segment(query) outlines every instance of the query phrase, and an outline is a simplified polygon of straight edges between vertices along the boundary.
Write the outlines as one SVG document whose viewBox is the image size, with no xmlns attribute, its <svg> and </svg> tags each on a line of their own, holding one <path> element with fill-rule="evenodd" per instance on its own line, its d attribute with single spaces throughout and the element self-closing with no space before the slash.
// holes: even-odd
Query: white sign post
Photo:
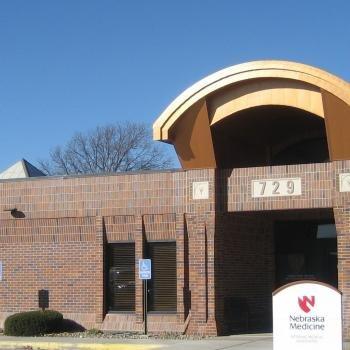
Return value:
<svg viewBox="0 0 350 350">
<path fill-rule="evenodd" d="M 323 283 L 312 281 L 302 281 L 289 284 L 277 290 L 273 293 L 273 350 L 342 350 L 342 324 L 341 301 L 341 293 L 333 287 Z"/>
</svg>

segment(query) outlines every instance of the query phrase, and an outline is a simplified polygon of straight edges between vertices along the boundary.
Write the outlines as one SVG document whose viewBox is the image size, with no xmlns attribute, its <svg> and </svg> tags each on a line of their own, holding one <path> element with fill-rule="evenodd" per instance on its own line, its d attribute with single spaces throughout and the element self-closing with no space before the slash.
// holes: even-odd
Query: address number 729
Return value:
<svg viewBox="0 0 350 350">
<path fill-rule="evenodd" d="M 301 178 L 291 178 L 287 179 L 272 179 L 252 180 L 252 198 L 266 197 L 289 196 L 296 196 L 301 195 Z"/>
</svg>

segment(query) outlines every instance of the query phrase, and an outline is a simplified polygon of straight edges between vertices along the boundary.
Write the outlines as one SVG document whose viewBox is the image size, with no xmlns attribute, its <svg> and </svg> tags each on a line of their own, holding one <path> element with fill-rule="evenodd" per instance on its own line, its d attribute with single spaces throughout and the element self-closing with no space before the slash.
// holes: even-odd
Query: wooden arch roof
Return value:
<svg viewBox="0 0 350 350">
<path fill-rule="evenodd" d="M 325 71 L 311 66 L 293 62 L 283 61 L 256 61 L 236 65 L 219 71 L 199 81 L 179 95 L 164 111 L 155 122 L 153 126 L 154 139 L 174 144 L 182 164 L 184 168 L 193 168 L 216 167 L 215 149 L 212 137 L 211 128 L 225 118 L 234 116 L 237 112 L 247 109 L 260 106 L 287 106 L 303 110 L 325 119 L 328 146 L 331 160 L 350 159 L 350 84 L 336 76 Z"/>
</svg>

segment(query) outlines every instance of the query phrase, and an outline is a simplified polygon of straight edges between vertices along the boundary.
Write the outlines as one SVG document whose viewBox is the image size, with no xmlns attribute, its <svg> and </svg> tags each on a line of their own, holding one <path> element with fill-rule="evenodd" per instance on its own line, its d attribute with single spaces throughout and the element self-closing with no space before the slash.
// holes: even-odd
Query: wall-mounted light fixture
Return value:
<svg viewBox="0 0 350 350">
<path fill-rule="evenodd" d="M 25 214 L 21 211 L 20 211 L 15 207 L 11 207 L 13 208 L 7 208 L 3 209 L 3 211 L 8 212 L 10 212 L 12 217 L 17 218 L 24 218 L 25 216 Z"/>
</svg>

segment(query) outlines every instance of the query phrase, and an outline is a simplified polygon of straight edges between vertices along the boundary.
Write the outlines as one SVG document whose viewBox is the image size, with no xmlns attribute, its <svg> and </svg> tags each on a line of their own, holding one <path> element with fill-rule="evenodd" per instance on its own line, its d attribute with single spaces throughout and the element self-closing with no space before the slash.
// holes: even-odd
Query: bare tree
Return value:
<svg viewBox="0 0 350 350">
<path fill-rule="evenodd" d="M 100 126 L 88 133 L 76 133 L 65 146 L 58 146 L 50 152 L 50 159 L 39 161 L 41 170 L 50 175 L 103 173 L 138 170 L 160 169 L 169 168 L 172 164 L 171 159 L 160 146 L 152 141 L 150 132 L 144 124 L 127 122 L 104 126 Z"/>
</svg>

